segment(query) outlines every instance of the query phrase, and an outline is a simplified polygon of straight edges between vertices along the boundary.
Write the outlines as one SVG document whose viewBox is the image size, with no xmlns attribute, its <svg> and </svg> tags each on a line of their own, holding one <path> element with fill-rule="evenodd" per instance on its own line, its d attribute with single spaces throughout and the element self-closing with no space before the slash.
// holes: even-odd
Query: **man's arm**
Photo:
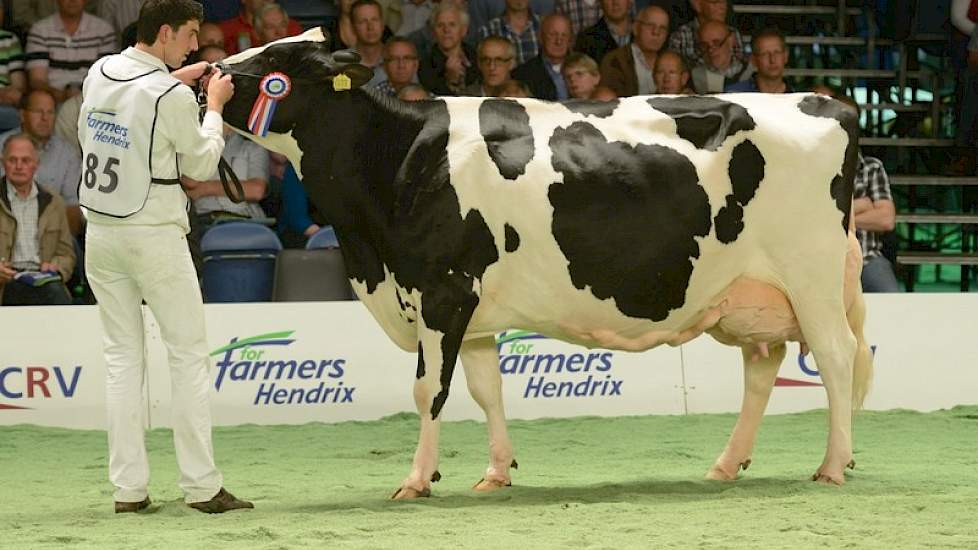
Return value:
<svg viewBox="0 0 978 550">
<path fill-rule="evenodd" d="M 208 82 L 207 112 L 202 123 L 197 123 L 198 107 L 192 92 L 188 88 L 178 89 L 167 95 L 161 105 L 164 123 L 180 157 L 181 172 L 189 177 L 202 180 L 211 176 L 215 170 L 225 145 L 223 134 L 223 122 L 221 114 L 224 106 L 233 93 L 233 86 L 230 75 L 220 75 L 219 70 Z"/>
<path fill-rule="evenodd" d="M 200 181 L 184 176 L 182 180 L 183 185 L 186 190 L 189 197 L 194 200 L 210 196 L 222 197 L 227 195 L 220 180 L 212 180 Z M 267 180 L 264 178 L 252 178 L 240 181 L 244 190 L 245 201 L 250 202 L 257 202 L 264 198 L 267 188 Z"/>
<path fill-rule="evenodd" d="M 885 199 L 881 199 L 874 202 L 869 198 L 866 197 L 853 200 L 856 228 L 863 230 L 882 233 L 892 231 L 895 226 L 895 207 L 892 200 Z"/>
</svg>

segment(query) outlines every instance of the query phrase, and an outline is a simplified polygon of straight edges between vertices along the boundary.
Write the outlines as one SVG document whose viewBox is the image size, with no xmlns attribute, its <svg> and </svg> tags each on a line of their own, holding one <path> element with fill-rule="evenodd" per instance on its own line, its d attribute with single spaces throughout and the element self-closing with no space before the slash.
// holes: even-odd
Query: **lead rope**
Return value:
<svg viewBox="0 0 978 550">
<path fill-rule="evenodd" d="M 245 202 L 245 194 L 239 178 L 226 160 L 221 155 L 218 165 L 218 172 L 224 192 L 231 201 L 236 204 Z M 206 93 L 203 88 L 203 77 L 213 71 L 214 66 L 209 64 L 208 68 L 198 81 L 195 89 L 199 110 L 199 120 L 202 124 L 206 111 Z M 233 183 L 234 193 L 230 190 Z"/>
</svg>

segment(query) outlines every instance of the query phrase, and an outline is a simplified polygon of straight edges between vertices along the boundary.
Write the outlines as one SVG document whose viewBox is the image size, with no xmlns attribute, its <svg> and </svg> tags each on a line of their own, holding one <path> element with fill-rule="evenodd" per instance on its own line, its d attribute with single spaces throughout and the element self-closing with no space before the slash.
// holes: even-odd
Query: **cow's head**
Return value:
<svg viewBox="0 0 978 550">
<path fill-rule="evenodd" d="M 322 109 L 323 103 L 332 95 L 345 93 L 366 83 L 373 75 L 372 70 L 360 64 L 357 53 L 346 51 L 330 53 L 323 29 L 315 28 L 300 35 L 279 40 L 258 48 L 253 48 L 229 57 L 217 65 L 221 70 L 232 75 L 235 88 L 234 96 L 224 107 L 224 120 L 241 133 L 268 148 L 286 155 L 298 171 L 301 152 L 291 135 L 297 124 L 309 118 L 314 109 Z M 268 133 L 266 137 L 255 136 L 249 129 L 249 121 L 261 94 L 262 81 L 273 73 L 280 73 L 286 76 L 290 88 L 288 94 L 276 103 L 268 124 Z"/>
</svg>

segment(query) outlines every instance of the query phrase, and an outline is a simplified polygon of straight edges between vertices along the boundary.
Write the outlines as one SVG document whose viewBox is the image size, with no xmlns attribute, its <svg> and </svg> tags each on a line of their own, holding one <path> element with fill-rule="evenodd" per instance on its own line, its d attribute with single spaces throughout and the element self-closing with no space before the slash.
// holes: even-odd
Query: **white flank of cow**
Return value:
<svg viewBox="0 0 978 550">
<path fill-rule="evenodd" d="M 420 353 L 414 394 L 422 422 L 413 467 L 394 497 L 426 496 L 437 477 L 440 415 L 457 356 L 461 358 L 470 392 L 487 415 L 491 462 L 477 490 L 509 486 L 513 451 L 506 429 L 495 333 L 517 327 L 586 346 L 637 351 L 663 344 L 678 345 L 706 332 L 743 350 L 745 381 L 743 408 L 728 444 L 706 476 L 731 481 L 749 464 L 757 431 L 788 341 L 799 341 L 814 352 L 828 396 L 830 428 L 826 454 L 813 478 L 842 485 L 846 466 L 852 466 L 851 415 L 864 399 L 872 373 L 871 355 L 861 332 L 865 313 L 859 282 L 861 255 L 851 229 L 851 197 L 856 131 L 854 114 L 837 102 L 806 94 L 782 95 L 743 94 L 706 97 L 633 97 L 610 103 L 450 98 L 409 105 L 356 88 L 371 74 L 346 53 L 331 55 L 321 47 L 322 33 L 315 29 L 297 39 L 242 53 L 227 61 L 238 91 L 225 110 L 227 121 L 241 131 L 257 92 L 251 90 L 258 78 L 274 70 L 290 74 L 295 90 L 279 107 L 268 140 L 300 157 L 310 198 L 332 219 L 357 294 L 397 346 Z M 353 90 L 332 89 L 331 78 L 341 73 L 353 78 Z"/>
</svg>

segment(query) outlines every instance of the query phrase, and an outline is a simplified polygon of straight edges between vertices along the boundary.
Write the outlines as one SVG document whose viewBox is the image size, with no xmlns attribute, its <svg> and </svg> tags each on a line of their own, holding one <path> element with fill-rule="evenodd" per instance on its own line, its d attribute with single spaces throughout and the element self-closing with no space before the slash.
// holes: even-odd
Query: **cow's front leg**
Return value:
<svg viewBox="0 0 978 550">
<path fill-rule="evenodd" d="M 767 358 L 757 352 L 754 346 L 741 347 L 744 361 L 744 394 L 741 411 L 733 431 L 724 450 L 705 476 L 709 479 L 725 481 L 736 480 L 741 467 L 746 470 L 750 464 L 753 446 L 780 366 L 786 353 L 786 345 L 781 344 L 769 347 Z"/>
<path fill-rule="evenodd" d="M 473 488 L 478 491 L 490 491 L 511 485 L 510 467 L 515 465 L 512 443 L 508 435 L 503 403 L 501 386 L 502 382 L 499 366 L 499 356 L 494 336 L 464 342 L 461 349 L 461 359 L 470 393 L 486 414 L 489 440 L 490 462 L 484 476 Z"/>
<path fill-rule="evenodd" d="M 391 498 L 402 499 L 430 496 L 431 482 L 440 479 L 438 471 L 438 445 L 440 426 L 440 414 L 449 394 L 451 379 L 467 325 L 478 301 L 474 294 L 453 293 L 423 295 L 420 311 L 418 332 L 419 336 L 418 362 L 414 392 L 415 401 L 421 420 L 418 446 L 413 461 L 412 471 Z"/>
</svg>

